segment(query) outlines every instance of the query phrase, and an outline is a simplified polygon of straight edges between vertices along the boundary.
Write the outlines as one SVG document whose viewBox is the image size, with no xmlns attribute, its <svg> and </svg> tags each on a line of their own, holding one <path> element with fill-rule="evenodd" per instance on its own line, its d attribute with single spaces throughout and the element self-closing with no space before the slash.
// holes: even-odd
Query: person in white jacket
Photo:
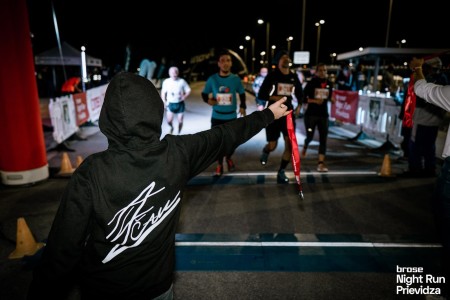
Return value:
<svg viewBox="0 0 450 300">
<path fill-rule="evenodd" d="M 448 298 L 450 294 L 449 282 L 450 278 L 450 132 L 448 130 L 442 155 L 444 162 L 437 180 L 435 190 L 432 197 L 434 214 L 436 219 L 437 230 L 443 246 L 443 271 L 446 282 L 443 288 L 443 296 Z M 449 112 L 450 110 L 450 85 L 439 85 L 427 82 L 422 71 L 422 66 L 424 62 L 424 58 L 413 58 L 410 64 L 411 69 L 414 71 L 414 91 L 417 96 L 426 100 L 426 101 L 442 108 Z"/>
</svg>

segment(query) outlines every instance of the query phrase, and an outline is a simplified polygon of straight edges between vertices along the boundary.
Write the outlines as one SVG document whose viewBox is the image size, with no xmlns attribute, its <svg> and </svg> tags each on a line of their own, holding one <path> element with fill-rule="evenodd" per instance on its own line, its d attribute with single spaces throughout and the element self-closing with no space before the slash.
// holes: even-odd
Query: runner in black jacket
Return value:
<svg viewBox="0 0 450 300">
<path fill-rule="evenodd" d="M 303 95 L 302 86 L 296 73 L 291 72 L 290 67 L 291 61 L 286 51 L 279 51 L 275 57 L 274 61 L 277 65 L 277 68 L 266 76 L 261 86 L 257 97 L 262 100 L 269 101 L 269 105 L 283 97 L 287 97 L 286 105 L 288 106 L 289 110 L 293 110 L 292 99 L 293 94 L 299 102 L 302 101 Z M 286 118 L 283 117 L 269 125 L 266 129 L 267 144 L 264 147 L 260 159 L 262 166 L 267 164 L 269 154 L 276 149 L 280 133 L 282 133 L 285 143 L 285 147 L 278 172 L 277 179 L 278 183 L 288 183 L 289 179 L 285 174 L 285 169 L 291 159 L 292 148 L 289 139 L 287 128 Z M 294 120 L 294 114 L 292 116 Z"/>
<path fill-rule="evenodd" d="M 304 102 L 306 102 L 307 106 L 304 116 L 304 120 L 306 135 L 302 152 L 302 157 L 306 156 L 306 152 L 309 144 L 314 138 L 315 128 L 317 127 L 319 134 L 319 150 L 317 171 L 322 172 L 327 172 L 328 170 L 325 164 L 325 158 L 327 145 L 327 141 L 329 121 L 328 103 L 329 101 L 334 102 L 332 95 L 332 82 L 328 80 L 327 69 L 325 63 L 319 63 L 316 67 L 316 71 L 314 76 L 306 85 L 304 91 L 305 97 Z"/>
</svg>

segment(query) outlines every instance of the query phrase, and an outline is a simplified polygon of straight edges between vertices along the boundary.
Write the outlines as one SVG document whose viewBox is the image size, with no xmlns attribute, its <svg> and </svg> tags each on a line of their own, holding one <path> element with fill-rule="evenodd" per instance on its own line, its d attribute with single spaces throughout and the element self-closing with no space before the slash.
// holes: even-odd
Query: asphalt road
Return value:
<svg viewBox="0 0 450 300">
<path fill-rule="evenodd" d="M 439 279 L 441 246 L 437 240 L 430 204 L 435 178 L 404 178 L 399 175 L 408 167 L 396 149 L 385 149 L 363 140 L 355 140 L 343 135 L 339 128 L 330 128 L 327 157 L 328 173 L 316 172 L 318 142 L 312 143 L 306 157 L 301 162 L 301 179 L 304 199 L 300 200 L 291 165 L 287 168 L 290 184 L 276 184 L 276 175 L 282 151 L 282 142 L 270 156 L 267 166 L 260 166 L 259 155 L 265 143 L 264 130 L 237 149 L 234 156 L 236 172 L 226 172 L 219 180 L 212 177 L 213 165 L 191 181 L 185 195 L 177 237 L 177 262 L 174 289 L 176 299 L 426 299 L 424 287 L 442 288 L 442 282 L 429 283 L 417 281 L 408 287 L 407 280 L 417 273 L 399 271 L 399 267 L 412 267 L 423 268 L 422 274 Z M 33 256 L 14 259 L 7 258 L 16 249 L 17 219 L 23 217 L 37 242 L 45 242 L 62 192 L 71 176 L 59 176 L 62 152 L 48 149 L 48 158 L 51 176 L 48 180 L 28 186 L 0 186 L 0 299 L 24 299 L 34 265 L 39 258 L 40 250 Z M 193 92 L 187 103 L 183 134 L 192 133 L 210 128 L 210 108 L 200 100 L 201 83 L 192 83 Z M 68 141 L 65 146 L 74 151 L 68 153 L 74 167 L 78 156 L 82 158 L 107 148 L 106 140 L 95 125 L 81 128 L 80 136 L 85 139 Z M 304 138 L 303 119 L 297 119 L 297 139 L 301 148 Z M 380 177 L 381 168 L 385 162 L 387 153 L 391 172 Z M 254 111 L 253 96 L 248 94 L 248 112 Z M 75 287 L 71 300 L 80 299 Z M 165 123 L 162 128 L 165 135 L 169 130 Z"/>
</svg>

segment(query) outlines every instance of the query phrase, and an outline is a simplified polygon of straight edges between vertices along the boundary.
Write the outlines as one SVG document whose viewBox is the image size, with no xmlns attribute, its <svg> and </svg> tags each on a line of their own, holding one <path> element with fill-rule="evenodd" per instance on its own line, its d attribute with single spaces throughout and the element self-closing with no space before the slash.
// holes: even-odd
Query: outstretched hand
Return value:
<svg viewBox="0 0 450 300">
<path fill-rule="evenodd" d="M 410 67 L 413 71 L 418 67 L 422 67 L 423 63 L 424 63 L 424 59 L 422 58 L 413 57 L 413 58 L 410 62 Z"/>
<path fill-rule="evenodd" d="M 288 108 L 284 103 L 287 99 L 288 98 L 284 97 L 269 106 L 268 109 L 270 109 L 274 115 L 275 120 L 288 115 L 288 114 L 292 112 L 292 110 L 289 110 L 288 112 Z"/>
</svg>

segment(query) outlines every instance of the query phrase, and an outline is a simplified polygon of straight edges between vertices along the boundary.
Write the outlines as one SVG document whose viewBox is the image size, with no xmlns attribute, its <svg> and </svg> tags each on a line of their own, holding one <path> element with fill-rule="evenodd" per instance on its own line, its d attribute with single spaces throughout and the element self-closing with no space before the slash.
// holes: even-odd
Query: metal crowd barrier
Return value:
<svg viewBox="0 0 450 300">
<path fill-rule="evenodd" d="M 398 116 L 399 116 L 401 108 L 394 99 L 382 93 L 363 94 L 358 92 L 350 91 L 339 91 L 335 90 L 332 95 L 336 98 L 336 103 L 331 105 L 330 110 L 331 111 L 330 118 L 334 122 L 335 126 L 339 126 L 349 132 L 354 134 L 355 138 L 359 136 L 363 136 L 367 138 L 373 139 L 381 143 L 392 143 L 394 147 L 398 147 L 402 141 L 401 128 L 402 123 Z"/>
<path fill-rule="evenodd" d="M 53 138 L 58 144 L 62 143 L 73 134 L 77 132 L 80 126 L 89 121 L 94 123 L 98 121 L 106 90 L 107 84 L 90 89 L 85 92 L 56 98 L 49 101 L 49 115 L 51 120 L 51 124 L 53 128 Z"/>
</svg>

